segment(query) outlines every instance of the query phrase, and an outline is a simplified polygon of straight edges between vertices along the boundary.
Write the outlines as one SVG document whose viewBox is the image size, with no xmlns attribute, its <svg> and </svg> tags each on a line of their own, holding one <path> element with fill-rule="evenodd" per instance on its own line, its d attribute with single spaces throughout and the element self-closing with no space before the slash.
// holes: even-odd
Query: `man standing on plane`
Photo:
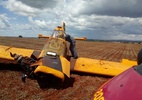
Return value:
<svg viewBox="0 0 142 100">
<path fill-rule="evenodd" d="M 65 34 L 65 40 L 69 42 L 70 43 L 70 47 L 69 48 L 74 59 L 77 59 L 78 57 L 75 45 L 76 42 L 75 39 L 68 34 Z"/>
<path fill-rule="evenodd" d="M 63 38 L 70 43 L 70 47 L 69 48 L 74 59 L 77 59 L 78 57 L 75 45 L 76 43 L 75 39 L 68 34 L 67 34 L 63 31 L 62 30 L 59 34 L 58 36 L 57 34 L 58 37 Z"/>
</svg>

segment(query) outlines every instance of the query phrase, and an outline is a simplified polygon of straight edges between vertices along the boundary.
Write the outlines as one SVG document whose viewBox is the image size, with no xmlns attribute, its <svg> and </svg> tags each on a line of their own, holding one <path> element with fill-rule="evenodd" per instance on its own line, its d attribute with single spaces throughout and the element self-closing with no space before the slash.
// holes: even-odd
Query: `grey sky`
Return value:
<svg viewBox="0 0 142 100">
<path fill-rule="evenodd" d="M 46 35 L 52 34 L 51 33 L 51 31 L 58 25 L 62 25 L 60 24 L 64 21 L 66 23 L 67 27 L 67 32 L 73 36 L 76 37 L 87 36 L 87 38 L 112 39 L 121 39 L 142 40 L 142 5 L 142 0 L 9 0 L 7 1 L 1 1 L 1 5 L 6 9 L 12 13 L 16 15 L 12 16 L 8 13 L 0 13 L 0 24 L 4 26 L 2 27 L 7 27 L 8 29 L 7 31 L 12 31 L 13 29 L 11 28 L 16 28 L 18 33 L 19 30 L 21 35 L 22 34 L 26 35 L 25 34 L 24 32 L 28 32 L 26 31 L 30 30 L 30 32 L 29 36 L 34 36 L 36 37 L 38 33 L 42 33 Z M 17 33 L 13 31 L 13 35 L 17 35 Z M 0 31 L 5 32 L 7 32 L 6 31 L 2 30 Z M 20 29 L 22 30 L 24 31 L 20 31 Z M 4 33 L 7 34 L 9 33 Z"/>
</svg>

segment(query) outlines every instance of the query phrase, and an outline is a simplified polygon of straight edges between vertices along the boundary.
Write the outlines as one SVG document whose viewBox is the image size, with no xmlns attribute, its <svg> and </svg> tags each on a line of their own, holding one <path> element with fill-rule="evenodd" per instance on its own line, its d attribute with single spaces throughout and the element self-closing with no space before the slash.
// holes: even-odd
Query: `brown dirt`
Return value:
<svg viewBox="0 0 142 100">
<path fill-rule="evenodd" d="M 92 75 L 80 73 L 71 73 L 71 78 L 67 80 L 66 80 L 64 84 L 54 84 L 55 85 L 50 84 L 48 88 L 44 89 L 40 88 L 37 81 L 35 80 L 27 79 L 25 84 L 22 82 L 20 77 L 21 71 L 21 70 L 17 65 L 9 64 L 5 64 L 1 59 L 0 70 L 0 100 L 21 100 L 25 99 L 30 100 L 92 100 L 94 94 L 101 85 L 105 82 L 111 78 L 97 75 Z M 138 51 L 142 48 L 142 44 L 121 43 L 105 42 L 96 42 L 80 41 L 76 41 L 76 46 L 78 54 L 81 57 L 86 57 L 96 59 L 101 59 L 120 62 L 122 58 L 124 58 L 134 60 L 136 60 L 137 55 Z M 27 38 L 16 38 L 0 37 L 0 45 L 7 45 L 17 47 L 28 48 L 32 49 L 41 50 L 46 40 L 47 39 Z"/>
</svg>

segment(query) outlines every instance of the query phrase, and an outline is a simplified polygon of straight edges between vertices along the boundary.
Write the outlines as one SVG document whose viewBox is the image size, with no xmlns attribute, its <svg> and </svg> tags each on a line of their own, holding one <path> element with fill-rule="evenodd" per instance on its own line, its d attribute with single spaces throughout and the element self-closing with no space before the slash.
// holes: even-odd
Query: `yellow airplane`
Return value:
<svg viewBox="0 0 142 100">
<path fill-rule="evenodd" d="M 88 39 L 86 37 L 78 38 L 79 37 L 74 37 L 75 40 L 81 40 L 86 41 Z M 38 34 L 38 38 L 49 38 L 51 36 L 45 36 L 41 34 Z"/>
<path fill-rule="evenodd" d="M 39 78 L 45 75 L 52 75 L 64 81 L 66 76 L 69 78 L 70 78 L 70 71 L 72 71 L 88 73 L 103 75 L 110 76 L 115 76 L 134 65 L 137 65 L 136 61 L 130 61 L 126 59 L 123 59 L 122 62 L 115 62 L 100 60 L 87 58 L 81 57 L 74 59 L 72 57 L 68 56 L 68 51 L 67 42 L 64 37 L 65 31 L 65 23 L 63 23 L 63 26 L 59 26 L 55 28 L 52 34 L 45 44 L 45 45 L 41 51 L 34 50 L 30 49 L 18 48 L 0 45 L 0 58 L 14 61 L 17 61 L 23 69 L 24 73 L 22 77 L 23 80 L 25 80 L 25 78 L 37 77 Z M 62 37 L 58 37 L 61 36 L 62 34 Z"/>
</svg>

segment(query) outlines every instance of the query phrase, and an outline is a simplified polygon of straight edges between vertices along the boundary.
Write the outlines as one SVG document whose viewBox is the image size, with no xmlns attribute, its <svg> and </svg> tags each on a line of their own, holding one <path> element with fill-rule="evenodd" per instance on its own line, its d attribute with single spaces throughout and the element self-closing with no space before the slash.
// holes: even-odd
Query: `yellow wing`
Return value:
<svg viewBox="0 0 142 100">
<path fill-rule="evenodd" d="M 126 59 L 123 59 L 122 62 L 116 62 L 100 60 L 85 58 L 79 58 L 75 60 L 71 60 L 71 71 L 83 72 L 87 73 L 98 74 L 102 75 L 113 76 L 117 75 L 122 72 L 131 67 L 138 64 L 137 63 L 136 61 L 130 61 Z M 8 46 L 4 46 L 0 45 L 0 58 L 10 60 L 15 60 L 10 56 L 10 52 L 12 53 L 16 53 L 16 54 L 30 57 L 33 54 L 34 50 L 29 49 L 17 48 Z"/>
<path fill-rule="evenodd" d="M 81 72 L 96 74 L 102 75 L 113 76 L 117 75 L 122 72 L 131 67 L 138 64 L 137 63 L 136 61 L 130 61 L 126 59 L 123 59 L 122 62 L 116 62 L 108 61 L 100 60 L 85 58 L 78 58 L 78 60 L 77 58 L 75 62 L 74 60 L 74 65 L 71 64 L 71 70 Z M 70 62 L 73 63 L 73 61 Z"/>
<path fill-rule="evenodd" d="M 9 46 L 6 46 L 0 45 L 0 57 L 1 59 L 14 60 L 10 55 L 10 51 L 12 53 L 16 53 L 16 54 L 30 57 L 34 50 L 29 49 L 17 48 Z"/>
</svg>

